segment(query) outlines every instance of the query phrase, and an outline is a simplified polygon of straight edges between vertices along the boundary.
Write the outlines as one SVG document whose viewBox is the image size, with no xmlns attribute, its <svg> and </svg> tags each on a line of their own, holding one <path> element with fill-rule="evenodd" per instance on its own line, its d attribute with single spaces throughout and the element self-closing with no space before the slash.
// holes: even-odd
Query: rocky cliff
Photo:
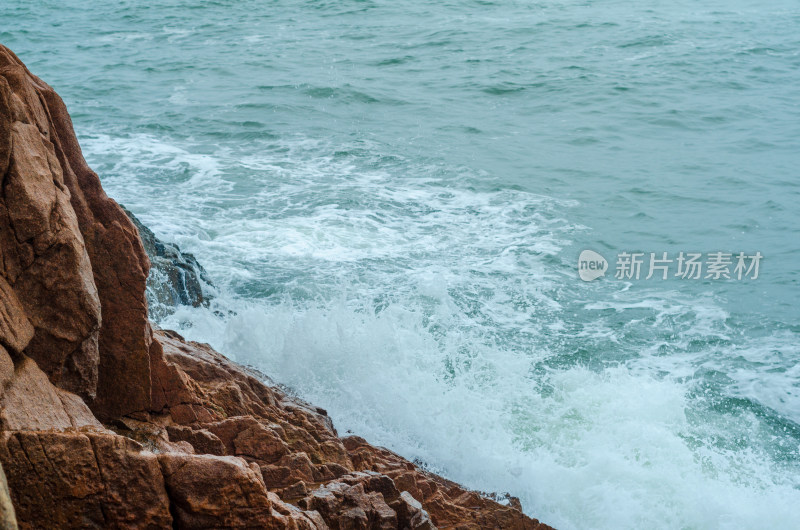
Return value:
<svg viewBox="0 0 800 530">
<path fill-rule="evenodd" d="M 339 437 L 326 413 L 270 385 L 267 377 L 236 365 L 207 346 L 186 341 L 174 332 L 152 330 L 144 293 L 150 264 L 137 230 L 121 208 L 103 192 L 98 176 L 85 163 L 63 102 L 49 86 L 27 70 L 13 53 L 0 45 L 0 463 L 0 525 L 4 528 L 241 528 L 310 529 L 550 528 L 524 515 L 514 498 L 505 506 L 419 468 L 395 454 L 356 437 Z"/>
</svg>

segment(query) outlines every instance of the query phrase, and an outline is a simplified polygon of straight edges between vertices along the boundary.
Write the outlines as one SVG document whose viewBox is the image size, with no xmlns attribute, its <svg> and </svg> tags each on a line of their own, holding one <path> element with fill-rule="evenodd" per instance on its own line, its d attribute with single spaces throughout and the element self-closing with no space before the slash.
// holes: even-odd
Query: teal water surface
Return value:
<svg viewBox="0 0 800 530">
<path fill-rule="evenodd" d="M 329 411 L 341 433 L 354 432 L 478 490 L 508 492 L 521 498 L 525 511 L 559 528 L 794 528 L 800 518 L 800 317 L 797 273 L 800 250 L 800 5 L 791 1 L 466 1 L 276 1 L 256 0 L 104 2 L 4 0 L 0 6 L 0 40 L 65 98 L 84 152 L 109 194 L 127 206 L 158 234 L 197 255 L 216 283 L 215 302 L 209 309 L 180 308 L 161 322 L 262 370 Z M 620 251 L 762 253 L 758 279 L 614 279 L 614 261 Z M 577 277 L 578 253 L 593 248 L 613 263 L 607 277 L 586 284 Z"/>
</svg>

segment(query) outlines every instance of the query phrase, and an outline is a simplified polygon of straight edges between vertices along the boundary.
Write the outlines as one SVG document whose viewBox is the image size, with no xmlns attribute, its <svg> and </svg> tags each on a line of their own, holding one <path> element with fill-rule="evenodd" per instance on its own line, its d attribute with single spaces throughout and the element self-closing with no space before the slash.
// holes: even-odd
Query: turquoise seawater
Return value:
<svg viewBox="0 0 800 530">
<path fill-rule="evenodd" d="M 65 98 L 87 159 L 111 196 L 131 209 L 160 236 L 196 254 L 216 284 L 215 301 L 209 309 L 180 308 L 161 323 L 257 367 L 329 411 L 341 433 L 354 432 L 476 489 L 519 496 L 527 512 L 563 530 L 615 528 L 796 528 L 800 519 L 800 283 L 800 5 L 795 1 L 417 1 L 277 1 L 255 0 L 106 2 L 1 0 L 0 39 Z M 616 256 L 621 251 L 762 253 L 758 279 L 706 279 L 615 279 Z M 578 254 L 586 248 L 603 253 L 611 268 L 603 279 L 582 283 L 577 274 Z"/>
</svg>

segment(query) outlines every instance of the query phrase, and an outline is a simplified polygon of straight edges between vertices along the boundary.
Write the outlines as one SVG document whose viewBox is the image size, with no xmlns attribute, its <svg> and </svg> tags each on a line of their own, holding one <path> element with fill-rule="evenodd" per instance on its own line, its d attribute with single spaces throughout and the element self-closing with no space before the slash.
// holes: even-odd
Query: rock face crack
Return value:
<svg viewBox="0 0 800 530">
<path fill-rule="evenodd" d="M 103 473 L 102 468 L 100 464 L 94 444 L 92 444 L 92 455 L 94 458 L 95 464 L 97 467 L 98 473 L 102 480 L 103 478 Z M 100 509 L 103 519 L 104 525 L 108 521 L 108 517 L 105 510 L 104 504 L 100 502 Z M 103 480 L 103 483 L 103 487 L 105 491 L 106 489 L 105 484 Z M 107 491 L 104 492 L 107 494 Z"/>
</svg>

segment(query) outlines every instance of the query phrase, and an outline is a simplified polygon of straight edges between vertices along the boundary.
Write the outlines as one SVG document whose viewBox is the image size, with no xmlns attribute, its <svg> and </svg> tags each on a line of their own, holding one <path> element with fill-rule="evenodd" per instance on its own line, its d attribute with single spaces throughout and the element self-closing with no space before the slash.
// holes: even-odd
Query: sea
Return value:
<svg viewBox="0 0 800 530">
<path fill-rule="evenodd" d="M 792 529 L 800 527 L 800 9 L 797 0 L 405 0 L 96 0 L 0 0 L 0 40 L 64 98 L 84 152 L 109 195 L 133 211 L 157 236 L 195 254 L 213 282 L 209 307 L 171 307 L 158 322 L 259 370 L 330 413 L 341 435 L 356 434 L 476 490 L 517 496 L 526 513 L 560 529 Z"/>
</svg>

